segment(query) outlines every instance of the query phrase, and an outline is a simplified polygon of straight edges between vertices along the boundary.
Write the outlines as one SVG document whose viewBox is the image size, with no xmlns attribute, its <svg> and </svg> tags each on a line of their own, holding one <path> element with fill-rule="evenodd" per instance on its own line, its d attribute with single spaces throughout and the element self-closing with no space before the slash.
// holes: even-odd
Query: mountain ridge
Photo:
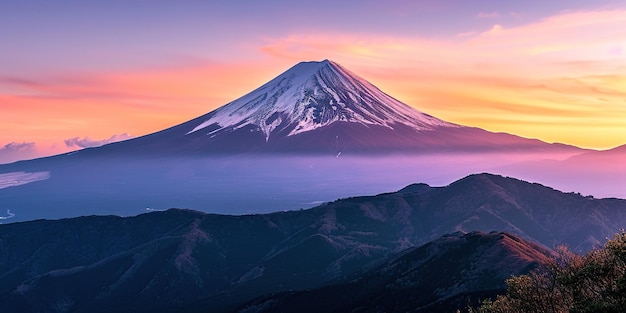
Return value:
<svg viewBox="0 0 626 313">
<path fill-rule="evenodd" d="M 476 232 L 447 234 L 421 246 L 408 249 L 373 269 L 364 273 L 358 278 L 342 284 L 334 284 L 319 288 L 266 295 L 256 299 L 233 311 L 250 313 L 273 312 L 365 312 L 453 312 L 457 309 L 463 309 L 469 304 L 476 304 L 478 300 L 502 294 L 506 288 L 504 281 L 512 275 L 524 274 L 546 263 L 553 252 L 543 247 L 510 234 L 501 232 L 484 233 Z M 197 306 L 195 311 L 201 312 L 202 301 L 191 306 Z"/>
<path fill-rule="evenodd" d="M 511 233 L 524 240 L 532 240 L 546 247 L 566 243 L 575 251 L 587 251 L 626 225 L 626 199 L 595 199 L 572 193 L 563 193 L 545 186 L 490 174 L 475 174 L 444 187 L 432 187 L 422 184 L 408 186 L 397 192 L 341 199 L 311 209 L 253 215 L 222 215 L 175 209 L 124 218 L 113 216 L 92 216 L 51 221 L 41 220 L 0 225 L 0 309 L 31 311 L 44 307 L 59 307 L 68 312 L 92 312 L 143 308 L 148 311 L 159 309 L 174 310 L 207 298 L 216 311 L 228 310 L 268 293 L 315 288 L 333 282 L 344 282 L 406 250 L 426 244 L 447 234 L 494 231 Z"/>
</svg>

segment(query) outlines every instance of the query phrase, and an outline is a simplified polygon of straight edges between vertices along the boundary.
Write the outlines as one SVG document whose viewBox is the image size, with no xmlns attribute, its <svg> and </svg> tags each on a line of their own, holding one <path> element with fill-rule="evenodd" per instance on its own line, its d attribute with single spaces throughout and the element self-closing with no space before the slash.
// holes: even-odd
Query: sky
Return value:
<svg viewBox="0 0 626 313">
<path fill-rule="evenodd" d="M 301 61 L 330 59 L 376 85 L 383 91 L 419 110 L 451 122 L 553 142 L 559 142 L 595 149 L 607 149 L 626 144 L 626 1 L 557 1 L 445 0 L 245 1 L 214 1 L 118 0 L 96 1 L 64 0 L 28 0 L 20 1 L 0 1 L 0 163 L 55 154 L 148 134 L 196 118 L 247 93 Z"/>
</svg>

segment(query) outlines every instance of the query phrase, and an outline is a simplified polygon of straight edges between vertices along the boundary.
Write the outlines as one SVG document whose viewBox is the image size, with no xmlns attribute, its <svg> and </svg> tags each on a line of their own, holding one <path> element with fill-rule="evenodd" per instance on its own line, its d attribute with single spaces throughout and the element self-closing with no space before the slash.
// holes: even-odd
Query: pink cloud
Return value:
<svg viewBox="0 0 626 313">
<path fill-rule="evenodd" d="M 447 48 L 451 46 L 450 42 L 427 39 L 389 36 L 382 34 L 371 34 L 367 35 L 346 33 L 342 34 L 336 33 L 321 33 L 317 34 L 296 34 L 278 38 L 265 38 L 266 44 L 260 47 L 260 51 L 271 57 L 296 62 L 304 60 L 317 60 L 330 59 L 346 65 L 358 65 L 370 67 L 387 67 L 418 59 L 451 57 L 455 54 Z"/>
<path fill-rule="evenodd" d="M 24 159 L 27 159 L 35 157 L 37 153 L 36 148 L 36 144 L 33 142 L 11 142 L 0 147 L 0 164 L 4 163 L 8 163 Z"/>
<path fill-rule="evenodd" d="M 623 43 L 624 33 L 622 29 L 626 29 L 626 10 L 613 10 L 610 11 L 572 12 L 546 18 L 532 24 L 511 28 L 507 28 L 497 25 L 468 42 L 474 46 L 494 49 L 494 53 L 513 54 L 523 55 L 527 58 L 540 55 L 550 60 L 558 59 L 562 60 L 605 59 L 610 57 L 608 51 L 610 47 Z"/>
<path fill-rule="evenodd" d="M 499 13 L 494 11 L 495 12 L 481 12 L 477 14 L 477 17 L 482 19 L 486 19 L 497 18 L 501 16 Z"/>
<path fill-rule="evenodd" d="M 590 147 L 615 146 L 626 141 L 624 123 L 626 111 L 623 105 L 626 60 L 622 57 L 626 24 L 626 10 L 608 10 L 585 12 L 568 12 L 516 27 L 508 27 L 496 24 L 482 32 L 467 32 L 448 39 L 428 39 L 391 36 L 383 34 L 335 33 L 296 34 L 278 38 L 267 38 L 261 51 L 275 58 L 296 61 L 306 59 L 333 59 L 372 81 L 384 90 L 419 109 L 451 121 L 541 138 L 550 141 L 581 139 L 577 144 Z M 608 125 L 613 129 L 605 136 L 591 137 L 576 130 L 597 134 Z M 519 121 L 515 123 L 505 122 L 512 119 Z M 538 127 L 538 122 L 546 127 Z"/>
<path fill-rule="evenodd" d="M 38 142 L 37 157 L 71 151 L 64 141 L 65 137 L 75 148 L 95 144 L 97 140 L 89 138 L 108 138 L 112 133 L 119 134 L 124 132 L 141 135 L 167 128 L 204 114 L 240 96 L 272 78 L 291 63 L 271 60 L 267 62 L 241 63 L 230 63 L 198 61 L 141 70 L 94 72 L 49 73 L 36 76 L 0 76 L 0 141 L 8 142 L 15 138 L 23 138 L 26 142 Z M 74 138 L 75 133 L 82 133 L 85 137 Z"/>
<path fill-rule="evenodd" d="M 431 64 L 455 72 L 472 64 L 478 63 L 513 66 L 525 74 L 530 70 L 535 71 L 545 69 L 546 64 L 553 66 L 561 62 L 584 60 L 601 60 L 618 56 L 622 45 L 626 26 L 626 11 L 616 10 L 614 11 L 572 12 L 550 17 L 531 24 L 508 28 L 497 23 L 483 32 L 460 32 L 456 37 L 438 40 L 409 37 L 401 37 L 382 34 L 336 33 L 322 33 L 296 34 L 275 38 L 265 38 L 266 43 L 260 49 L 263 53 L 276 58 L 294 60 L 316 60 L 328 58 L 343 62 L 366 64 L 376 66 L 390 64 L 405 66 L 409 64 Z"/>
<path fill-rule="evenodd" d="M 12 142 L 5 145 L 1 148 L 0 149 L 0 153 L 5 153 L 20 152 L 33 150 L 35 147 L 35 143 L 33 142 L 24 142 L 20 143 L 16 142 Z"/>
<path fill-rule="evenodd" d="M 65 144 L 68 148 L 72 148 L 76 147 L 83 148 L 96 147 L 111 143 L 127 140 L 132 138 L 134 138 L 126 133 L 117 134 L 105 139 L 99 140 L 95 140 L 88 137 L 82 137 L 84 138 L 76 137 L 64 140 Z"/>
<path fill-rule="evenodd" d="M 539 113 L 546 114 L 545 119 L 599 129 L 598 120 L 610 125 L 622 123 L 622 128 L 611 128 L 612 147 L 626 141 L 623 122 L 626 118 L 626 110 L 622 108 L 626 63 L 623 53 L 626 10 L 611 11 L 569 12 L 517 27 L 496 24 L 482 32 L 473 30 L 448 38 L 404 37 L 386 34 L 324 32 L 296 33 L 280 37 L 264 37 L 261 44 L 245 42 L 245 49 L 259 53 L 255 57 L 241 62 L 194 61 L 171 66 L 144 70 L 83 73 L 59 73 L 34 77 L 0 77 L 0 134 L 6 143 L 16 137 L 15 129 L 28 125 L 24 130 L 31 137 L 20 137 L 26 141 L 51 146 L 52 142 L 43 142 L 43 137 L 70 138 L 78 132 L 88 137 L 77 138 L 77 142 L 90 138 L 105 138 L 114 133 L 128 132 L 140 135 L 168 127 L 208 112 L 252 90 L 295 63 L 306 60 L 332 59 L 371 81 L 385 91 L 422 110 L 457 123 L 477 123 L 472 125 L 525 135 L 522 130 L 502 121 L 514 119 L 530 127 L 539 120 Z M 587 112 L 592 112 L 593 121 L 583 118 Z M 513 112 L 516 108 L 523 108 L 527 112 Z"/>
</svg>

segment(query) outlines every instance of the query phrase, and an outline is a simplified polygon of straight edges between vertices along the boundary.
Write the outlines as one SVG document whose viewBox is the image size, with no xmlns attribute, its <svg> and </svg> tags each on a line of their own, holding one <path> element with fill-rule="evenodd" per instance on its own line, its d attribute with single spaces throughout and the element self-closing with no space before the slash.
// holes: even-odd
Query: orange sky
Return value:
<svg viewBox="0 0 626 313">
<path fill-rule="evenodd" d="M 169 127 L 206 113 L 249 92 L 300 61 L 330 59 L 368 80 L 389 94 L 422 111 L 451 122 L 584 147 L 604 149 L 626 144 L 626 9 L 563 12 L 519 25 L 507 27 L 494 22 L 484 29 L 434 37 L 399 34 L 338 31 L 300 30 L 296 33 L 257 36 L 257 40 L 232 45 L 233 53 L 247 51 L 238 58 L 215 60 L 182 58 L 175 62 L 132 68 L 55 70 L 35 75 L 0 75 L 0 163 L 19 158 L 27 158 L 73 150 L 63 141 L 72 138 L 102 140 L 123 134 L 138 136 Z M 485 14 L 479 17 L 487 19 L 497 15 Z"/>
</svg>

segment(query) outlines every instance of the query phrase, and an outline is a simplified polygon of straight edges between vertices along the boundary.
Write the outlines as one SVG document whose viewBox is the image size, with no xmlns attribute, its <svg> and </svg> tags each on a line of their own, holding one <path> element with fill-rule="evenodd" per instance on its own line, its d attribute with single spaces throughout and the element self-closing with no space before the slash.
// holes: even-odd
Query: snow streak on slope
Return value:
<svg viewBox="0 0 626 313">
<path fill-rule="evenodd" d="M 438 127 L 458 127 L 457 125 L 446 122 L 418 111 L 384 93 L 368 82 L 331 61 L 326 60 L 321 62 L 302 62 L 250 93 L 214 111 L 209 118 L 188 133 L 192 133 L 212 125 L 216 126 L 208 135 L 213 135 L 225 130 L 234 130 L 249 125 L 254 125 L 264 134 L 267 141 L 272 133 L 285 132 L 289 136 L 308 131 L 340 121 L 383 126 L 393 129 L 395 124 L 403 124 L 418 130 L 432 129 Z"/>
</svg>

